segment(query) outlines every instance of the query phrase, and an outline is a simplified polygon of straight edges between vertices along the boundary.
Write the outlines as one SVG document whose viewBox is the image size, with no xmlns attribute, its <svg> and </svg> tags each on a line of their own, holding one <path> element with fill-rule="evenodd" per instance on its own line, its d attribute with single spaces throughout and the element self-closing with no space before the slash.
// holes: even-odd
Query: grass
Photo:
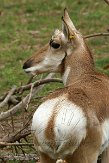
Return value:
<svg viewBox="0 0 109 163">
<path fill-rule="evenodd" d="M 74 0 L 76 1 L 68 0 L 57 0 L 53 1 L 49 0 L 0 0 L 0 96 L 6 91 L 10 89 L 14 85 L 18 86 L 27 82 L 28 76 L 23 72 L 22 67 L 24 60 L 30 56 L 38 50 L 43 45 L 48 42 L 55 28 L 61 28 L 61 18 L 64 8 L 67 7 L 71 17 L 77 28 L 85 35 L 100 32 L 106 32 L 107 29 L 109 29 L 109 8 L 104 1 L 94 0 Z M 96 66 L 96 70 L 104 73 L 109 74 L 109 70 L 104 70 L 104 67 L 109 64 L 109 37 L 98 37 L 87 40 L 87 42 L 94 55 Z M 51 90 L 63 86 L 60 84 L 52 84 L 47 85 L 43 90 L 40 95 L 44 95 Z M 10 163 L 14 163 L 11 160 Z"/>
<path fill-rule="evenodd" d="M 19 85 L 26 82 L 28 77 L 23 71 L 22 68 L 23 61 L 30 56 L 48 41 L 55 28 L 61 27 L 61 18 L 64 8 L 67 7 L 74 22 L 77 28 L 85 35 L 93 33 L 106 31 L 109 26 L 109 17 L 108 12 L 109 8 L 103 1 L 99 2 L 99 0 L 86 0 L 82 1 L 80 0 L 76 0 L 72 2 L 72 0 L 57 0 L 53 1 L 47 0 L 15 0 L 17 1 L 11 0 L 2 0 L 0 3 L 0 94 L 14 85 Z M 100 37 L 95 39 L 94 38 L 89 40 L 88 43 L 94 54 L 98 69 L 103 71 L 102 62 L 104 63 L 104 59 L 108 65 L 109 61 L 108 57 L 109 49 L 109 45 L 108 47 L 109 38 L 104 37 Z"/>
</svg>

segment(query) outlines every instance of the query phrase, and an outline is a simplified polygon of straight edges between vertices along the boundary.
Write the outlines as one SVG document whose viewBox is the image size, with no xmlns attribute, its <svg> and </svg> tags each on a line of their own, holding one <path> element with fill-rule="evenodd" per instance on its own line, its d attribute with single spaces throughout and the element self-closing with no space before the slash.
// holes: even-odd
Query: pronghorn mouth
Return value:
<svg viewBox="0 0 109 163">
<path fill-rule="evenodd" d="M 26 69 L 24 69 L 25 73 L 30 74 L 28 75 L 37 76 L 35 75 L 39 74 L 36 70 L 32 71 L 31 72 L 30 68 Z"/>
<path fill-rule="evenodd" d="M 34 76 L 32 77 L 37 76 L 41 74 L 45 72 L 43 71 L 41 71 L 36 69 L 32 70 L 29 68 L 24 70 L 26 74 L 27 73 L 29 75 Z"/>
</svg>

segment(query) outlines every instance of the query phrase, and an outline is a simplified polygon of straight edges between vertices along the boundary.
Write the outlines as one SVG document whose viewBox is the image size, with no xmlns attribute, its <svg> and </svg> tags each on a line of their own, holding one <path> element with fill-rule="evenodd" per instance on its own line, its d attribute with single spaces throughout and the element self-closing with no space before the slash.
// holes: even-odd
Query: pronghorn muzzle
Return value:
<svg viewBox="0 0 109 163">
<path fill-rule="evenodd" d="M 29 67 L 30 69 L 33 63 L 33 60 L 32 59 L 28 59 L 23 65 L 23 70 L 24 68 L 25 72 L 29 73 Z"/>
</svg>

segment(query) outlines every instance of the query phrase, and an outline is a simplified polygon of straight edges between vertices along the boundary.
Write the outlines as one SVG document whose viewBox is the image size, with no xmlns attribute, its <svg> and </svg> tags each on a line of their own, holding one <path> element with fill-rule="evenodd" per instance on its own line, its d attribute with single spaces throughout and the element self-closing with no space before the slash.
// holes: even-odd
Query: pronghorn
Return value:
<svg viewBox="0 0 109 163">
<path fill-rule="evenodd" d="M 34 142 L 35 146 L 38 150 L 40 154 L 40 163 L 55 163 L 57 159 L 62 159 L 69 163 L 97 163 L 98 156 L 101 154 L 102 163 L 109 163 L 109 78 L 102 74 L 97 73 L 94 68 L 94 63 L 92 55 L 83 37 L 80 33 L 75 27 L 68 14 L 67 10 L 65 8 L 64 12 L 64 16 L 62 18 L 62 23 L 63 25 L 62 30 L 56 30 L 49 43 L 39 50 L 37 54 L 34 55 L 24 63 L 23 68 L 25 72 L 33 74 L 38 74 L 46 72 L 56 72 L 61 73 L 63 81 L 65 87 L 57 90 L 50 94 L 47 98 L 38 108 L 34 114 L 32 122 L 32 130 Z"/>
</svg>

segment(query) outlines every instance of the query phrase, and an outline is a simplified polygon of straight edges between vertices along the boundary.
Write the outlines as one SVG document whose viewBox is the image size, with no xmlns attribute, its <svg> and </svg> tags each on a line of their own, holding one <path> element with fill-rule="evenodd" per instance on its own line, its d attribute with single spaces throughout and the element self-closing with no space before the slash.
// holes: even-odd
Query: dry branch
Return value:
<svg viewBox="0 0 109 163">
<path fill-rule="evenodd" d="M 31 130 L 30 129 L 27 129 L 23 130 L 23 131 L 18 133 L 17 135 L 17 133 L 13 133 L 9 135 L 6 136 L 0 140 L 0 142 L 11 143 L 15 143 L 13 142 L 19 141 L 23 138 L 24 138 L 31 134 Z M 5 144 L 3 145 L 4 144 L 0 144 L 0 148 L 2 148 L 6 146 Z"/>
<path fill-rule="evenodd" d="M 27 96 L 22 99 L 22 101 L 7 111 L 6 112 L 2 112 L 0 115 L 0 121 L 2 121 L 7 118 L 13 115 L 17 112 L 23 108 L 26 108 L 28 101 L 30 97 L 29 93 Z M 54 82 L 58 81 L 56 82 L 62 82 L 62 80 L 56 79 L 47 79 L 49 78 L 53 78 L 51 77 L 55 74 L 53 73 L 50 74 L 46 77 L 47 78 L 41 81 L 36 82 L 35 86 L 35 87 L 34 87 L 32 92 L 31 94 L 31 98 L 43 87 L 40 85 L 47 83 Z M 22 85 L 23 89 L 23 90 L 30 89 L 32 85 L 30 84 L 28 85 L 23 87 Z M 38 87 L 36 88 L 35 88 L 36 86 Z"/>
<path fill-rule="evenodd" d="M 85 39 L 94 37 L 101 36 L 109 36 L 109 32 L 107 33 L 97 33 L 84 36 Z"/>
<path fill-rule="evenodd" d="M 13 107 L 7 111 L 5 112 L 1 112 L 0 117 L 0 121 L 2 121 L 7 118 L 13 115 L 17 112 L 23 108 L 25 108 L 26 105 L 28 101 L 29 95 L 27 95 L 21 102 Z"/>
<path fill-rule="evenodd" d="M 5 98 L 3 102 L 0 103 L 0 107 L 4 107 L 6 105 L 10 98 L 12 96 L 16 89 L 16 86 L 14 86 L 9 92 Z"/>
<path fill-rule="evenodd" d="M 17 89 L 16 88 L 16 92 L 20 92 L 20 93 L 26 90 L 30 90 L 34 83 L 34 87 L 38 87 L 39 85 L 48 84 L 51 82 L 57 82 L 62 83 L 62 80 L 57 78 L 52 78 L 50 79 L 45 79 L 37 81 L 33 83 L 27 84 L 29 85 L 22 86 Z"/>
<path fill-rule="evenodd" d="M 0 97 L 0 102 L 2 102 L 4 100 L 8 93 L 5 93 L 4 95 Z"/>
<path fill-rule="evenodd" d="M 5 142 L 6 143 L 10 143 L 21 142 L 19 141 L 23 138 L 24 139 L 26 139 L 27 136 L 31 134 L 31 130 L 29 126 L 30 126 L 31 118 L 32 118 L 32 114 L 28 116 L 30 117 L 29 118 L 23 127 L 18 131 L 14 133 L 12 133 L 6 136 L 1 139 L 0 138 L 0 142 L 3 142 L 0 144 L 0 148 L 2 148 L 6 146 Z"/>
<path fill-rule="evenodd" d="M 0 142 L 0 145 L 1 147 L 4 146 L 2 147 L 7 146 L 33 146 L 35 144 L 31 143 L 10 143 L 4 142 Z"/>
<path fill-rule="evenodd" d="M 16 156 L 12 155 L 0 156 L 0 159 L 4 161 L 14 160 L 25 161 L 32 161 L 30 160 L 38 161 L 39 159 L 36 154 L 24 154 L 26 155 L 22 154 L 21 154 L 17 155 L 18 156 L 14 155 Z"/>
</svg>

